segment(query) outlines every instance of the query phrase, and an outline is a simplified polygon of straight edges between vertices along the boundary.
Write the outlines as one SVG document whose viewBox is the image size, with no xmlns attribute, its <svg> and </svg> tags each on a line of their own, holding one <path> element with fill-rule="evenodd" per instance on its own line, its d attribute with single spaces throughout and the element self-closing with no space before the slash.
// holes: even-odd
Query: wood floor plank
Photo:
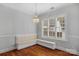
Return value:
<svg viewBox="0 0 79 59">
<path fill-rule="evenodd" d="M 15 50 L 4 53 L 0 54 L 0 56 L 77 56 L 73 54 L 72 54 L 59 50 L 55 49 L 55 50 L 50 49 L 39 45 L 35 45 L 33 46 L 19 50 Z"/>
</svg>

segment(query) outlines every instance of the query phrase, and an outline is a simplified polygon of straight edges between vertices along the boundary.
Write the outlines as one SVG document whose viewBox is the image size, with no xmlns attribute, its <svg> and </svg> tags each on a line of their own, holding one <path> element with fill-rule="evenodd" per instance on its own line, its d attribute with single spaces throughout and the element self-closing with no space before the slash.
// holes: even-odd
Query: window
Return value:
<svg viewBox="0 0 79 59">
<path fill-rule="evenodd" d="M 55 39 L 55 22 L 54 18 L 53 18 L 49 20 L 49 27 L 48 25 L 49 29 L 49 37 L 54 37 Z"/>
<path fill-rule="evenodd" d="M 65 37 L 65 30 L 64 32 L 65 28 L 64 17 L 58 17 L 56 18 L 52 18 L 43 20 L 42 23 L 42 37 L 46 37 L 55 38 L 64 39 Z"/>
<path fill-rule="evenodd" d="M 48 34 L 48 20 L 43 20 L 42 23 L 42 33 L 43 31 L 42 36 L 46 36 L 47 38 Z"/>
<path fill-rule="evenodd" d="M 64 30 L 65 26 L 63 25 L 65 25 L 64 21 L 64 17 L 58 17 L 56 21 L 57 25 L 56 23 L 57 27 L 56 25 L 57 30 L 56 28 L 57 32 L 56 30 L 57 34 L 57 38 L 64 38 L 65 36 L 64 37 L 65 31 Z"/>
</svg>

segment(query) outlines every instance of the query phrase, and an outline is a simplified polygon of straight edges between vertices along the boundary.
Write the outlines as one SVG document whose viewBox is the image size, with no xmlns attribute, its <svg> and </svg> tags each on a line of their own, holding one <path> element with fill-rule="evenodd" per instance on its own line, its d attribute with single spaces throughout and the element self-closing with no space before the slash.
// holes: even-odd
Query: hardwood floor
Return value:
<svg viewBox="0 0 79 59">
<path fill-rule="evenodd" d="M 54 50 L 50 49 L 39 45 L 35 45 L 33 46 L 19 50 L 15 50 L 4 53 L 0 54 L 0 56 L 77 56 L 72 54 L 59 50 L 56 50 L 58 49 Z"/>
</svg>

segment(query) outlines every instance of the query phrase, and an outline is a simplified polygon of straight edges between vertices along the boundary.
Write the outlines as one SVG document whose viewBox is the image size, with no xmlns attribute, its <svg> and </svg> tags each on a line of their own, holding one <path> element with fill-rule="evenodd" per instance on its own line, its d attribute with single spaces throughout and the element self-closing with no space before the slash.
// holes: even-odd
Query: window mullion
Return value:
<svg viewBox="0 0 79 59">
<path fill-rule="evenodd" d="M 49 36 L 49 18 L 48 20 L 48 38 Z"/>
</svg>

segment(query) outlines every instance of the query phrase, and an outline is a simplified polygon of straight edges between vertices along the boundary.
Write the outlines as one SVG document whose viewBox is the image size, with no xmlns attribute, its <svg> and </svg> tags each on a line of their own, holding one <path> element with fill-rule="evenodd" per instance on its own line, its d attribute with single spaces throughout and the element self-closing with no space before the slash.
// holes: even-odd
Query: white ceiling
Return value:
<svg viewBox="0 0 79 59">
<path fill-rule="evenodd" d="M 36 10 L 35 6 L 36 4 L 34 3 L 3 3 L 2 5 L 12 8 L 16 10 L 18 10 L 26 13 L 30 15 L 34 15 L 35 13 L 35 8 Z M 55 7 L 53 8 L 55 9 L 68 5 L 67 3 L 37 3 L 37 8 L 37 13 L 40 14 L 44 13 L 50 10 L 51 7 Z"/>
</svg>

